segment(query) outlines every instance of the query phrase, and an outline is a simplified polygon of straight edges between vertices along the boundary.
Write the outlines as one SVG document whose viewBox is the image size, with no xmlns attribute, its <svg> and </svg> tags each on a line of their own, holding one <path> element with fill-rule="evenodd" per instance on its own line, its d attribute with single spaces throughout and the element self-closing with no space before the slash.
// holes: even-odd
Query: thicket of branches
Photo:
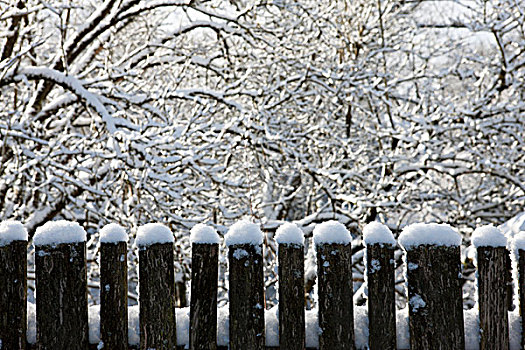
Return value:
<svg viewBox="0 0 525 350">
<path fill-rule="evenodd" d="M 79 220 L 91 234 L 108 222 L 117 222 L 132 229 L 151 220 L 168 224 L 183 243 L 191 226 L 200 221 L 214 224 L 222 233 L 233 220 L 248 216 L 270 230 L 283 220 L 296 220 L 308 234 L 314 222 L 336 217 L 357 234 L 362 224 L 372 220 L 384 221 L 395 231 L 412 221 L 444 221 L 468 233 L 477 223 L 501 223 L 522 209 L 525 196 L 525 7 L 520 0 L 420 1 L 350 1 L 136 0 L 76 1 L 0 0 L 0 106 L 0 218 L 22 220 L 31 233 L 47 220 L 62 218 Z"/>
</svg>

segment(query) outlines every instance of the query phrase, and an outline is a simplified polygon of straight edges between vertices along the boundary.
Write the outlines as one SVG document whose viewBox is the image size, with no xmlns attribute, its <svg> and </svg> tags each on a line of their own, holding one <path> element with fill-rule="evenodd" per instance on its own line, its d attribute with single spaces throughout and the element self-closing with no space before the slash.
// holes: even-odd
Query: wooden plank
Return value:
<svg viewBox="0 0 525 350">
<path fill-rule="evenodd" d="M 37 246 L 35 255 L 36 273 L 36 301 L 37 339 L 38 349 L 88 349 L 88 320 L 87 284 L 85 241 L 76 243 L 65 243 L 52 246 Z"/>
<path fill-rule="evenodd" d="M 100 312 L 100 336 L 105 348 L 119 350 L 127 349 L 128 333 L 128 316 L 127 295 L 128 291 L 127 278 L 127 246 L 126 242 L 117 242 L 115 243 L 101 243 L 100 248 L 100 299 L 101 303 Z"/>
<path fill-rule="evenodd" d="M 481 336 L 480 345 L 480 350 L 492 350 L 509 349 L 509 338 L 507 286 L 506 258 L 507 252 L 505 247 L 487 247 L 483 246 L 477 248 L 478 274 L 478 298 Z"/>
<path fill-rule="evenodd" d="M 190 348 L 194 350 L 213 350 L 217 349 L 217 298 L 218 276 L 218 264 L 219 244 L 209 244 L 193 243 L 192 246 L 191 292 L 190 307 Z"/>
<path fill-rule="evenodd" d="M 354 323 L 353 306 L 353 298 L 351 244 L 325 244 L 317 244 L 318 284 L 319 324 L 320 331 L 319 338 L 319 350 L 348 349 L 355 349 Z"/>
<path fill-rule="evenodd" d="M 0 349 L 19 349 L 24 350 L 26 346 L 27 314 L 27 247 L 28 241 L 16 240 L 4 246 L 0 246 Z"/>
<path fill-rule="evenodd" d="M 369 335 L 369 345 L 371 350 L 381 350 L 396 349 L 396 340 L 395 285 L 395 272 L 394 247 L 389 244 L 372 244 L 366 246 L 367 252 L 367 277 L 368 299 Z"/>
<path fill-rule="evenodd" d="M 265 348 L 264 297 L 263 262 L 262 253 L 262 245 L 243 244 L 229 245 L 228 259 L 229 257 L 229 271 L 230 327 L 229 331 L 230 335 L 230 349 L 235 350 L 262 350 Z"/>
<path fill-rule="evenodd" d="M 175 285 L 174 278 L 174 260 L 173 243 L 157 243 L 139 247 L 139 279 L 140 327 L 140 348 L 143 349 L 155 348 L 160 349 L 173 349 L 176 345 Z"/>
<path fill-rule="evenodd" d="M 463 314 L 462 291 L 460 280 L 461 267 L 459 246 L 445 246 L 421 245 L 407 250 L 407 271 L 408 281 L 410 344 L 412 349 L 464 349 L 465 345 Z"/>
<path fill-rule="evenodd" d="M 303 350 L 305 347 L 305 311 L 304 280 L 304 246 L 297 244 L 279 244 L 278 252 L 279 294 L 279 343 L 281 348 L 293 350 Z"/>
</svg>

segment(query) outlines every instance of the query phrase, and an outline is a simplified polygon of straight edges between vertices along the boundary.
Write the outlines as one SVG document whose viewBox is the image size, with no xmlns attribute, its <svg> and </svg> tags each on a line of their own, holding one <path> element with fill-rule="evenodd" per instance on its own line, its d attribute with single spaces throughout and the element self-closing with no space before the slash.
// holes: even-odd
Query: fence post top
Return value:
<svg viewBox="0 0 525 350">
<path fill-rule="evenodd" d="M 44 225 L 37 228 L 33 240 L 35 246 L 53 245 L 65 243 L 77 243 L 86 241 L 86 231 L 76 222 L 61 220 L 56 221 L 51 221 L 44 224 Z"/>
<path fill-rule="evenodd" d="M 423 223 L 415 223 L 404 228 L 398 240 L 402 247 L 406 250 L 410 250 L 423 245 L 446 246 L 459 246 L 461 243 L 461 235 L 453 228 L 447 224 L 443 224 L 431 223 L 427 224 Z"/>
<path fill-rule="evenodd" d="M 161 244 L 166 243 L 174 243 L 174 237 L 170 229 L 166 226 L 162 224 L 158 223 L 149 223 L 138 227 L 137 234 L 135 240 L 135 245 L 139 247 L 143 247 L 148 246 L 159 243 Z"/>
<path fill-rule="evenodd" d="M 114 223 L 110 223 L 102 228 L 100 231 L 100 243 L 109 243 L 128 242 L 128 236 L 126 231 L 123 227 L 119 225 Z"/>
<path fill-rule="evenodd" d="M 371 222 L 363 228 L 363 239 L 366 245 L 380 244 L 381 245 L 386 244 L 394 246 L 396 245 L 396 241 L 390 229 L 385 225 L 381 223 L 377 222 Z"/>
<path fill-rule="evenodd" d="M 0 222 L 0 247 L 8 245 L 14 241 L 28 241 L 28 233 L 24 226 L 18 221 L 7 220 Z"/>
<path fill-rule="evenodd" d="M 200 223 L 194 226 L 190 231 L 190 239 L 191 243 L 200 244 L 220 244 L 220 238 L 216 230 L 211 226 Z"/>
<path fill-rule="evenodd" d="M 339 222 L 334 220 L 330 220 L 316 225 L 313 231 L 313 236 L 314 242 L 316 246 L 324 244 L 342 244 L 347 245 L 351 243 L 351 236 L 349 232 L 344 225 Z"/>
<path fill-rule="evenodd" d="M 259 245 L 263 243 L 263 234 L 258 224 L 252 223 L 246 220 L 241 220 L 232 225 L 228 231 L 225 237 L 225 242 L 227 246 L 240 245 L 244 244 Z"/>
<path fill-rule="evenodd" d="M 507 239 L 499 229 L 492 225 L 486 225 L 478 228 L 473 232 L 471 240 L 473 245 L 477 248 L 482 247 L 507 247 Z"/>
<path fill-rule="evenodd" d="M 290 223 L 288 222 L 281 225 L 276 231 L 275 239 L 278 244 L 289 244 L 304 245 L 304 232 L 294 223 Z"/>
</svg>

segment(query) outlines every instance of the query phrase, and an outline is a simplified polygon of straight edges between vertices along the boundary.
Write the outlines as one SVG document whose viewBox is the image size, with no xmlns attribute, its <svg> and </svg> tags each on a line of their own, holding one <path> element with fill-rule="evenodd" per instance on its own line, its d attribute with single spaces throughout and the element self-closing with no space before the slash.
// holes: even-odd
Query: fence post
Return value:
<svg viewBox="0 0 525 350">
<path fill-rule="evenodd" d="M 512 243 L 513 253 L 515 255 L 517 262 L 518 291 L 519 301 L 519 311 L 521 319 L 521 346 L 525 349 L 525 285 L 525 231 L 520 231 L 514 238 Z"/>
<path fill-rule="evenodd" d="M 285 223 L 277 229 L 275 238 L 278 244 L 279 305 L 278 303 L 279 313 L 279 344 L 281 349 L 302 350 L 305 348 L 305 310 L 304 306 L 305 302 L 304 287 L 304 234 L 295 224 Z"/>
<path fill-rule="evenodd" d="M 87 281 L 86 266 L 86 232 L 77 222 L 62 221 L 50 221 L 38 228 L 33 239 L 35 247 L 36 285 L 37 349 L 87 349 L 89 340 L 88 331 Z"/>
<path fill-rule="evenodd" d="M 217 350 L 217 301 L 218 269 L 219 237 L 216 231 L 211 227 L 201 224 L 197 224 L 192 228 L 190 238 L 192 245 L 191 278 L 190 319 L 190 348 L 193 350 Z"/>
<path fill-rule="evenodd" d="M 410 345 L 411 349 L 464 349 L 465 341 L 463 315 L 462 288 L 460 281 L 461 271 L 460 251 L 461 236 L 447 224 L 414 224 L 405 228 L 399 238 L 399 242 L 407 252 L 407 272 L 408 282 Z"/>
<path fill-rule="evenodd" d="M 0 349 L 15 349 L 26 350 L 27 313 L 27 246 L 28 235 L 26 230 L 21 223 L 14 221 L 4 221 L 0 223 Z"/>
<path fill-rule="evenodd" d="M 176 343 L 175 287 L 174 274 L 174 237 L 169 228 L 161 224 L 151 223 L 138 228 L 135 243 L 139 250 L 139 281 L 140 327 L 140 349 L 156 348 L 161 349 L 175 349 Z"/>
<path fill-rule="evenodd" d="M 263 350 L 265 346 L 265 340 L 264 307 L 265 303 L 264 294 L 263 265 L 262 247 L 263 235 L 258 225 L 244 221 L 240 221 L 231 226 L 225 238 L 226 243 L 229 249 L 228 255 L 229 261 L 229 275 L 230 339 L 230 350 Z"/>
<path fill-rule="evenodd" d="M 491 225 L 486 225 L 475 230 L 472 236 L 472 242 L 477 251 L 478 275 L 478 297 L 481 339 L 480 344 L 480 350 L 497 349 L 509 349 L 508 301 L 507 296 L 508 292 L 507 285 L 507 280 L 506 261 L 507 257 L 506 246 L 507 242 L 505 237 L 498 229 Z"/>
<path fill-rule="evenodd" d="M 127 350 L 128 346 L 128 317 L 127 296 L 128 292 L 127 279 L 127 241 L 128 237 L 124 228 L 116 224 L 110 224 L 102 228 L 100 236 L 100 338 L 104 348 L 110 349 L 123 350 Z"/>
<path fill-rule="evenodd" d="M 315 226 L 313 234 L 317 252 L 319 319 L 319 350 L 342 349 L 340 350 L 355 349 L 353 300 L 351 237 L 347 229 L 337 221 L 328 221 Z"/>
<path fill-rule="evenodd" d="M 390 230 L 386 226 L 376 222 L 370 222 L 363 230 L 363 236 L 366 246 L 366 266 L 368 297 L 369 337 L 369 346 L 371 350 L 381 350 L 396 349 L 396 340 L 395 287 L 395 270 L 394 249 L 396 242 Z"/>
</svg>

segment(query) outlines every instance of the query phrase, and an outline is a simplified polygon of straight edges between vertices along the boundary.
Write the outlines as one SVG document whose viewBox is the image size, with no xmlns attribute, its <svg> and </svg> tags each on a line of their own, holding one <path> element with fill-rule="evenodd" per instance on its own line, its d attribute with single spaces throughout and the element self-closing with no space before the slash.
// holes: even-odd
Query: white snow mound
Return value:
<svg viewBox="0 0 525 350">
<path fill-rule="evenodd" d="M 77 243 L 86 241 L 86 231 L 76 222 L 62 220 L 57 221 L 50 221 L 37 228 L 33 240 L 35 246 L 39 246 L 52 245 L 66 243 Z"/>
<path fill-rule="evenodd" d="M 258 245 L 262 244 L 263 240 L 263 234 L 258 224 L 252 223 L 245 220 L 241 220 L 231 226 L 228 232 L 225 237 L 225 242 L 227 246 L 246 244 Z"/>
<path fill-rule="evenodd" d="M 279 227 L 276 232 L 275 239 L 279 244 L 291 244 L 304 245 L 304 233 L 296 224 L 292 223 L 285 223 Z"/>
<path fill-rule="evenodd" d="M 100 243 L 109 243 L 128 242 L 128 236 L 125 229 L 119 225 L 114 223 L 110 223 L 102 228 L 100 231 Z"/>
<path fill-rule="evenodd" d="M 398 240 L 402 247 L 407 250 L 423 245 L 454 246 L 459 246 L 461 243 L 461 237 L 459 233 L 448 224 L 443 224 L 431 223 L 427 224 L 423 223 L 415 223 L 404 228 Z"/>
<path fill-rule="evenodd" d="M 170 229 L 166 226 L 162 224 L 158 223 L 149 223 L 144 225 L 143 225 L 138 228 L 135 243 L 137 246 L 142 247 L 147 246 L 158 243 L 174 243 L 174 237 Z"/>
<path fill-rule="evenodd" d="M 192 228 L 190 232 L 190 242 L 198 244 L 220 244 L 220 238 L 217 232 L 213 227 L 203 224 L 198 223 Z"/>
<path fill-rule="evenodd" d="M 8 220 L 0 222 L 0 247 L 7 245 L 14 241 L 28 241 L 28 234 L 26 229 L 21 223 L 17 221 Z"/>
<path fill-rule="evenodd" d="M 507 239 L 499 229 L 492 225 L 486 225 L 478 228 L 473 232 L 471 240 L 473 245 L 477 248 L 482 247 L 506 247 L 507 243 Z"/>
<path fill-rule="evenodd" d="M 344 225 L 335 220 L 331 220 L 316 225 L 313 231 L 313 236 L 315 245 L 328 244 L 350 244 L 351 240 L 351 236 L 349 232 Z"/>
<path fill-rule="evenodd" d="M 371 222 L 365 226 L 363 230 L 363 238 L 366 245 L 379 244 L 383 244 L 396 245 L 396 242 L 392 233 L 389 228 L 385 225 L 378 222 Z"/>
</svg>

